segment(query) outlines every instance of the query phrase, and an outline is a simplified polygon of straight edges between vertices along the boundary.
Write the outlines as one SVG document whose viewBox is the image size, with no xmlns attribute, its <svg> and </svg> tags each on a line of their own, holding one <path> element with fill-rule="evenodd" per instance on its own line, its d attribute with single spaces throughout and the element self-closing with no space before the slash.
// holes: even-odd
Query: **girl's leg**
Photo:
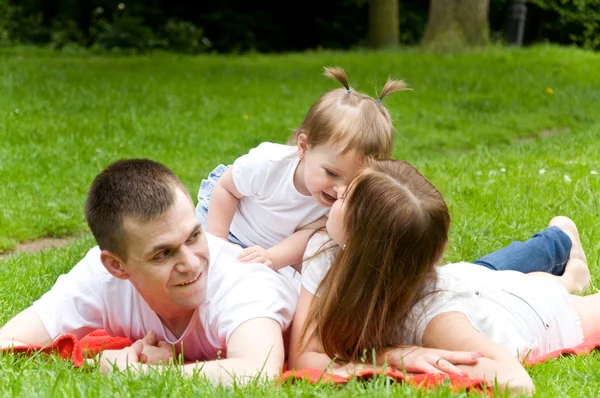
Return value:
<svg viewBox="0 0 600 398">
<path fill-rule="evenodd" d="M 203 229 L 206 229 L 208 210 L 210 199 L 212 195 L 212 192 L 216 183 L 228 168 L 228 166 L 223 165 L 219 165 L 210 173 L 207 179 L 202 180 L 198 194 L 198 202 L 196 208 L 196 214 L 197 218 L 200 222 Z M 235 236 L 230 232 L 228 237 L 228 241 L 245 249 L 248 246 L 243 243 Z"/>
<path fill-rule="evenodd" d="M 219 165 L 211 172 L 207 178 L 202 180 L 197 196 L 198 202 L 196 208 L 196 215 L 201 224 L 202 228 L 206 229 L 207 216 L 209 204 L 213 189 L 216 183 L 227 169 L 227 166 L 223 165 Z"/>
<path fill-rule="evenodd" d="M 573 221 L 566 217 L 559 216 L 552 219 L 549 228 L 536 234 L 526 242 L 515 241 L 508 246 L 485 256 L 473 263 L 478 264 L 494 270 L 516 270 L 524 273 L 537 272 L 546 272 L 555 275 L 562 275 L 568 260 L 572 258 L 579 258 L 586 263 L 585 255 L 579 239 L 579 235 L 576 226 Z"/>
</svg>

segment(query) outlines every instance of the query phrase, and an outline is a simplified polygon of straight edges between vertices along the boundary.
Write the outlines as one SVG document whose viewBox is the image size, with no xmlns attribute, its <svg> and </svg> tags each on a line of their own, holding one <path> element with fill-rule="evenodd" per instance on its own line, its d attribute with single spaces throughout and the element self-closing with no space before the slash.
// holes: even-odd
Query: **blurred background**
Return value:
<svg viewBox="0 0 600 398">
<path fill-rule="evenodd" d="M 11 0 L 0 0 L 0 46 L 37 45 L 74 52 L 85 48 L 100 51 L 142 52 L 159 49 L 192 54 L 205 52 L 234 53 L 253 51 L 265 53 L 328 49 L 350 49 L 367 46 L 377 48 L 404 45 L 478 46 L 490 43 L 529 44 L 544 42 L 578 46 L 595 50 L 600 47 L 600 0 L 310 0 L 286 2 L 234 0 L 208 1 L 168 0 Z"/>
</svg>

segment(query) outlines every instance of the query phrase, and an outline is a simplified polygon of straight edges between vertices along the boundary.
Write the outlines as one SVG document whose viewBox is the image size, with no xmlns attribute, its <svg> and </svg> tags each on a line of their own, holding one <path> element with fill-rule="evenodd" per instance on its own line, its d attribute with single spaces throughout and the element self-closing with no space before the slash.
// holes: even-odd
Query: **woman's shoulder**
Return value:
<svg viewBox="0 0 600 398">
<path fill-rule="evenodd" d="M 331 248 L 336 245 L 334 241 L 330 239 L 330 238 L 326 231 L 319 231 L 314 233 L 312 237 L 308 241 L 304 256 L 305 259 L 314 256 L 315 254 L 323 249 Z"/>
<path fill-rule="evenodd" d="M 324 278 L 332 263 L 338 250 L 337 245 L 331 240 L 326 232 L 317 232 L 312 236 L 307 245 L 304 256 L 304 260 L 302 268 L 302 284 L 310 293 L 315 294 L 320 281 Z"/>
</svg>

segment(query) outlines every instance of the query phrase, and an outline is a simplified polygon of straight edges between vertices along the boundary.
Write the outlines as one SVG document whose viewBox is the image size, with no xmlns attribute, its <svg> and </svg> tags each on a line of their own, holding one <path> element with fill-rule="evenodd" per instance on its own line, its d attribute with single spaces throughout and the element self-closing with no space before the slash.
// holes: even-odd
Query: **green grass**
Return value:
<svg viewBox="0 0 600 398">
<path fill-rule="evenodd" d="M 519 137 L 536 137 L 540 132 L 565 131 L 578 133 L 596 123 L 600 100 L 599 55 L 574 49 L 538 47 L 528 50 L 492 48 L 488 50 L 443 55 L 412 50 L 390 53 L 318 53 L 308 54 L 186 57 L 166 54 L 131 58 L 57 55 L 46 51 L 0 51 L 0 178 L 4 185 L 0 193 L 0 250 L 13 248 L 17 242 L 45 236 L 69 235 L 85 229 L 82 211 L 86 190 L 94 176 L 110 162 L 123 157 L 150 157 L 167 164 L 181 177 L 193 194 L 202 178 L 219 162 L 230 162 L 260 142 L 267 140 L 283 142 L 300 123 L 312 103 L 326 90 L 337 87 L 337 83 L 320 76 L 323 65 L 340 65 L 346 69 L 352 84 L 358 89 L 374 95 L 389 75 L 407 80 L 415 91 L 396 94 L 385 99 L 397 127 L 396 156 L 407 160 L 432 159 L 477 147 L 509 144 Z M 554 94 L 546 94 L 546 88 L 553 88 Z"/>
<path fill-rule="evenodd" d="M 516 239 L 524 239 L 544 227 L 553 215 L 566 214 L 578 223 L 594 281 L 599 286 L 600 218 L 599 202 L 600 174 L 600 72 L 600 55 L 579 50 L 544 46 L 527 49 L 493 49 L 443 55 L 411 49 L 392 53 L 314 53 L 308 54 L 184 57 L 164 54 L 142 57 L 59 56 L 45 51 L 20 50 L 0 52 L 0 181 L 0 250 L 12 248 L 17 242 L 45 236 L 70 235 L 84 230 L 83 205 L 87 188 L 95 175 L 107 164 L 121 157 L 151 157 L 173 168 L 194 196 L 201 179 L 218 163 L 228 163 L 263 140 L 283 142 L 302 119 L 309 107 L 323 91 L 337 84 L 320 76 L 322 65 L 343 65 L 356 89 L 371 93 L 380 88 L 388 74 L 407 80 L 416 91 L 393 95 L 385 100 L 397 127 L 395 156 L 414 162 L 435 184 L 447 199 L 454 219 L 446 261 L 472 260 Z M 201 381 L 182 378 L 173 371 L 136 378 L 126 375 L 102 376 L 95 370 L 80 370 L 55 359 L 26 359 L 0 355 L 0 373 L 7 382 L 0 383 L 0 395 L 61 395 L 88 396 L 138 393 L 148 395 L 352 396 L 356 395 L 423 396 L 423 391 L 388 383 L 384 378 L 368 383 L 353 383 L 343 388 L 302 383 L 277 387 L 262 383 L 234 389 L 213 388 Z M 19 254 L 0 262 L 0 325 L 27 306 L 53 284 L 58 275 L 69 270 L 94 243 L 87 233 L 82 239 L 67 247 L 36 254 Z M 588 357 L 560 359 L 530 368 L 539 396 L 598 396 L 600 388 L 600 358 L 596 352 Z M 444 387 L 432 396 L 452 395 Z"/>
</svg>

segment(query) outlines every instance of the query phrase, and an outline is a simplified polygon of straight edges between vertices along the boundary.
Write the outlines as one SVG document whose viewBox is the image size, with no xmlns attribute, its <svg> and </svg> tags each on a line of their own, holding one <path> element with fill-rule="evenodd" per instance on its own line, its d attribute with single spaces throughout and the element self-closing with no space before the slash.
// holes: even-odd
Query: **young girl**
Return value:
<svg viewBox="0 0 600 398">
<path fill-rule="evenodd" d="M 307 241 L 315 229 L 324 226 L 329 209 L 337 198 L 337 191 L 353 178 L 366 158 L 390 157 L 392 151 L 394 131 L 389 113 L 380 101 L 389 94 L 408 89 L 403 81 L 389 80 L 376 100 L 349 87 L 345 72 L 339 68 L 325 68 L 325 75 L 340 82 L 344 88 L 333 89 L 322 95 L 310 109 L 302 123 L 293 134 L 290 145 L 263 143 L 235 161 L 231 167 L 218 166 L 201 185 L 198 196 L 197 216 L 208 232 L 245 248 L 239 257 L 242 262 L 262 262 L 276 270 L 289 265 L 300 264 Z"/>
<path fill-rule="evenodd" d="M 513 271 L 494 271 L 478 264 L 460 263 L 437 267 L 447 243 L 450 218 L 444 198 L 417 170 L 404 161 L 372 161 L 355 179 L 332 208 L 327 224 L 329 235 L 341 249 L 326 251 L 306 263 L 303 270 L 303 288 L 293 325 L 289 365 L 294 368 L 313 367 L 325 369 L 333 359 L 342 363 L 359 363 L 364 355 L 370 361 L 372 349 L 379 354 L 377 360 L 400 368 L 414 365 L 414 360 L 406 355 L 411 349 L 400 345 L 421 345 L 443 351 L 426 351 L 422 359 L 427 365 L 413 366 L 416 370 L 466 372 L 469 376 L 487 379 L 520 391 L 534 389 L 531 380 L 519 361 L 526 355 L 531 359 L 555 350 L 577 345 L 587 336 L 600 330 L 600 295 L 581 297 L 568 295 L 567 290 L 577 290 L 588 285 L 590 276 L 574 222 L 565 217 L 556 217 L 551 222 L 551 227 L 519 246 L 501 250 L 488 258 L 513 257 L 524 259 L 545 247 L 548 264 L 567 263 L 563 277 L 546 275 L 542 278 Z M 467 361 L 454 361 L 459 367 L 453 366 L 445 350 L 476 351 L 484 355 L 467 366 Z M 564 257 L 565 251 L 549 250 L 545 242 L 563 239 L 572 241 L 571 257 Z"/>
</svg>

